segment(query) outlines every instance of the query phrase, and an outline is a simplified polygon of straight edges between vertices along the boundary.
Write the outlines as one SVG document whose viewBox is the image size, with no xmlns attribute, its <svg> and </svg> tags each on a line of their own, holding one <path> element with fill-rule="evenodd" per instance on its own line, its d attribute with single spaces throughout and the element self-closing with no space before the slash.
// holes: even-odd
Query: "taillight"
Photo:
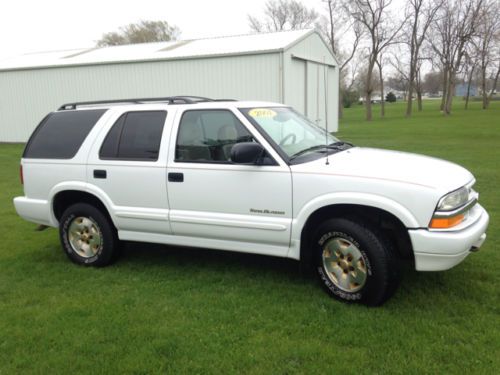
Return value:
<svg viewBox="0 0 500 375">
<path fill-rule="evenodd" d="M 23 168 L 21 164 L 20 167 L 20 179 L 22 186 L 24 183 L 23 172 Z"/>
</svg>

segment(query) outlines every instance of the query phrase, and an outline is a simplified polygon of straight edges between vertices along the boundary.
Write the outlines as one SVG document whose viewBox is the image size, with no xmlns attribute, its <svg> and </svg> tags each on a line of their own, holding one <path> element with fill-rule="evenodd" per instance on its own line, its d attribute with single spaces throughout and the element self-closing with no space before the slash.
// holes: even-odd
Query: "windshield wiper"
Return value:
<svg viewBox="0 0 500 375">
<path fill-rule="evenodd" d="M 353 144 L 346 142 L 341 141 L 337 141 L 328 145 L 323 144 L 321 145 L 316 145 L 302 150 L 292 155 L 289 160 L 293 160 L 299 156 L 300 156 L 308 152 L 312 152 L 312 151 L 324 149 L 339 150 L 341 151 L 354 146 Z"/>
<path fill-rule="evenodd" d="M 345 146 L 349 146 L 347 148 L 353 147 L 355 146 L 351 143 L 342 141 L 339 141 L 329 144 L 329 146 L 339 148 L 345 148 Z"/>
<path fill-rule="evenodd" d="M 294 154 L 290 157 L 290 160 L 292 160 L 299 156 L 300 156 L 308 152 L 309 152 L 326 148 L 330 148 L 329 145 L 316 145 L 302 150 Z"/>
</svg>

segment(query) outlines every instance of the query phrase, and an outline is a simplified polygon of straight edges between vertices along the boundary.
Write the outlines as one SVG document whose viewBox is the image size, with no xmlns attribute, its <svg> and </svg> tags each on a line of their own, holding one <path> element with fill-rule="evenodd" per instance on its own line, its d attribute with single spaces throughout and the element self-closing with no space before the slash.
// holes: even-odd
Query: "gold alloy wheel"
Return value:
<svg viewBox="0 0 500 375">
<path fill-rule="evenodd" d="M 97 224 L 92 219 L 85 217 L 77 217 L 69 224 L 68 237 L 69 243 L 74 251 L 80 256 L 84 258 L 90 258 L 96 255 L 102 244 L 101 232 L 100 231 Z"/>
<path fill-rule="evenodd" d="M 361 289 L 366 282 L 367 274 L 365 262 L 359 249 L 353 243 L 346 239 L 338 237 L 334 237 L 327 242 L 324 246 L 322 254 L 323 265 L 330 280 L 340 289 L 347 292 L 355 292 Z"/>
</svg>

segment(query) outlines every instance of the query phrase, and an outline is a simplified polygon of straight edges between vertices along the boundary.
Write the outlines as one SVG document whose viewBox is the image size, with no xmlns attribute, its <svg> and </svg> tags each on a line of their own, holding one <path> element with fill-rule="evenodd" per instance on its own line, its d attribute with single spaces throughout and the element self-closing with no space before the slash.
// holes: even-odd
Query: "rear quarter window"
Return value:
<svg viewBox="0 0 500 375">
<path fill-rule="evenodd" d="M 75 156 L 88 134 L 107 109 L 100 109 L 98 110 L 84 110 L 55 112 L 48 115 L 44 119 L 38 126 L 30 138 L 23 154 L 23 158 L 71 159 Z"/>
</svg>

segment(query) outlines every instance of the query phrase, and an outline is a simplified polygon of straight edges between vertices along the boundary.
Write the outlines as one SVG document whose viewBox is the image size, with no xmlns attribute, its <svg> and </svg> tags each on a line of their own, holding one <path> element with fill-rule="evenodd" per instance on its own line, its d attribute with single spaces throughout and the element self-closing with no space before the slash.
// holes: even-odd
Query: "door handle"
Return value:
<svg viewBox="0 0 500 375">
<path fill-rule="evenodd" d="M 184 181 L 184 177 L 183 173 L 168 173 L 168 181 L 171 182 L 182 182 Z"/>
<path fill-rule="evenodd" d="M 94 170 L 93 173 L 94 178 L 99 179 L 106 179 L 107 175 L 107 174 L 106 170 Z"/>
</svg>

